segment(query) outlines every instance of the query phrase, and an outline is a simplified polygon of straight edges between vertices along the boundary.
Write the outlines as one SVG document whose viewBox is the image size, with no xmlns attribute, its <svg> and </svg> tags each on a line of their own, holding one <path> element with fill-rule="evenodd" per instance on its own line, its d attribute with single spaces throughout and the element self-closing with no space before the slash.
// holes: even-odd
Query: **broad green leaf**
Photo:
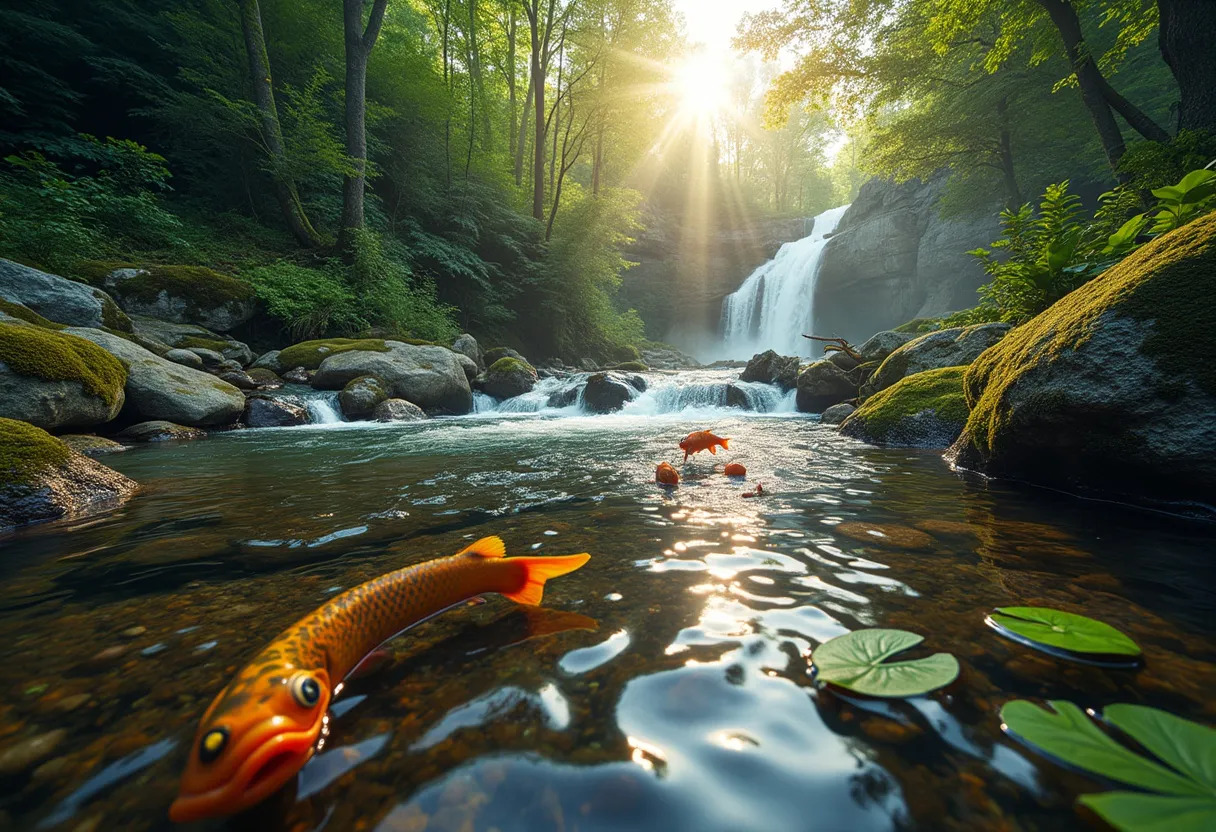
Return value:
<svg viewBox="0 0 1216 832">
<path fill-rule="evenodd" d="M 1205 169 L 1197 169 L 1189 172 L 1179 181 L 1175 187 L 1183 192 L 1188 192 L 1197 187 L 1216 181 L 1216 171 Z"/>
<path fill-rule="evenodd" d="M 1140 788 L 1165 794 L 1188 796 L 1211 796 L 1211 792 L 1203 786 L 1125 748 L 1097 727 L 1085 713 L 1071 702 L 1054 700 L 1048 703 L 1055 711 L 1049 711 L 1022 699 L 1003 705 L 1000 715 L 1007 731 L 1065 763 L 1095 774 Z"/>
<path fill-rule="evenodd" d="M 923 637 L 914 633 L 892 629 L 871 629 L 852 632 L 830 640 L 814 650 L 813 659 L 820 680 L 866 695 L 881 697 L 900 697 L 921 695 L 953 682 L 959 674 L 959 665 L 954 656 L 946 653 L 937 653 L 927 658 L 896 662 L 884 662 L 887 658 L 911 648 L 923 641 Z"/>
<path fill-rule="evenodd" d="M 1146 215 L 1141 213 L 1128 220 L 1113 234 L 1108 239 L 1108 250 L 1120 250 L 1134 242 L 1148 221 Z"/>
<path fill-rule="evenodd" d="M 1180 188 L 1176 186 L 1166 186 L 1155 189 L 1150 192 L 1159 199 L 1176 202 L 1180 201 L 1184 195 L 1184 191 Z"/>
<path fill-rule="evenodd" d="M 1139 656 L 1141 651 L 1137 644 L 1121 632 L 1107 624 L 1084 616 L 1044 607 L 1000 607 L 990 617 L 995 623 L 1034 642 L 1078 653 L 1135 656 Z"/>
<path fill-rule="evenodd" d="M 1167 764 L 1209 788 L 1216 800 L 1216 730 L 1154 708 L 1131 704 L 1116 704 L 1104 708 L 1103 715 L 1107 721 L 1131 737 Z M 1211 828 L 1216 829 L 1216 823 Z"/>
<path fill-rule="evenodd" d="M 1210 832 L 1216 828 L 1216 797 L 1207 798 L 1152 795 L 1130 792 L 1109 792 L 1082 796 L 1078 801 L 1090 808 L 1116 829 L 1126 832 Z"/>
<path fill-rule="evenodd" d="M 1216 179 L 1193 187 L 1186 191 L 1181 201 L 1183 205 L 1193 205 L 1204 201 L 1216 193 Z"/>
</svg>

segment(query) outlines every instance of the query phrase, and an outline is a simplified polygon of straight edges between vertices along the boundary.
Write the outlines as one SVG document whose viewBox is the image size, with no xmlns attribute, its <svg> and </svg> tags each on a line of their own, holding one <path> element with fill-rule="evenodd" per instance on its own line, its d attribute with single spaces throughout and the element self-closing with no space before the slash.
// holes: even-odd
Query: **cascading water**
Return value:
<svg viewBox="0 0 1216 832">
<path fill-rule="evenodd" d="M 848 205 L 831 208 L 815 217 L 810 235 L 797 241 L 784 244 L 773 259 L 758 267 L 735 292 L 723 300 L 722 335 L 728 353 L 732 358 L 745 359 L 758 352 L 771 348 L 784 355 L 812 356 L 813 343 L 801 336 L 813 328 L 813 304 L 815 284 L 827 238 L 834 232 Z"/>
</svg>

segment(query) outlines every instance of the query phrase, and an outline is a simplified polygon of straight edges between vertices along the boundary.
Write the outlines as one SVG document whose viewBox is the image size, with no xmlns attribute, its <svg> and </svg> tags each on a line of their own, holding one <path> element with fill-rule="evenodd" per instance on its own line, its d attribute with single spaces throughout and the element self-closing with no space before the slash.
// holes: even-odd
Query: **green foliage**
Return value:
<svg viewBox="0 0 1216 832">
<path fill-rule="evenodd" d="M 888 629 L 866 629 L 852 632 L 832 639 L 814 649 L 812 656 L 818 680 L 869 696 L 897 698 L 922 695 L 949 684 L 957 678 L 959 671 L 957 659 L 949 653 L 937 653 L 922 659 L 888 662 L 884 660 L 922 643 L 924 637 L 907 631 Z"/>
<path fill-rule="evenodd" d="M 127 379 L 127 370 L 120 361 L 104 349 L 82 338 L 33 325 L 0 322 L 0 360 L 18 375 L 52 381 L 78 381 L 86 391 L 110 405 L 114 405 L 123 389 Z"/>
<path fill-rule="evenodd" d="M 292 341 L 315 339 L 327 333 L 351 334 L 362 328 L 363 323 L 358 315 L 355 294 L 347 285 L 339 268 L 331 264 L 323 268 L 308 268 L 281 260 L 275 263 L 245 269 L 240 275 L 253 286 L 255 294 L 270 316 L 279 321 Z"/>
<path fill-rule="evenodd" d="M 624 372 L 648 372 L 650 368 L 644 362 L 640 361 L 627 361 L 616 365 L 611 369 Z"/>
<path fill-rule="evenodd" d="M 39 428 L 24 422 L 0 417 L 0 485 L 18 484 L 23 485 L 30 482 L 43 472 L 67 462 L 71 455 L 71 451 L 66 444 Z"/>
<path fill-rule="evenodd" d="M 366 320 L 374 327 L 394 336 L 413 336 L 428 340 L 450 342 L 460 331 L 453 319 L 454 309 L 439 302 L 433 283 L 423 278 L 411 276 L 407 266 L 385 253 L 381 237 L 376 233 L 364 230 L 356 233 L 353 245 L 354 258 L 348 273 L 348 282 L 361 302 Z"/>
<path fill-rule="evenodd" d="M 989 616 L 990 620 L 1005 630 L 1010 631 L 1035 643 L 1075 653 L 1132 656 L 1140 656 L 1140 648 L 1128 637 L 1108 624 L 1084 616 L 1044 607 L 1001 607 Z"/>
</svg>

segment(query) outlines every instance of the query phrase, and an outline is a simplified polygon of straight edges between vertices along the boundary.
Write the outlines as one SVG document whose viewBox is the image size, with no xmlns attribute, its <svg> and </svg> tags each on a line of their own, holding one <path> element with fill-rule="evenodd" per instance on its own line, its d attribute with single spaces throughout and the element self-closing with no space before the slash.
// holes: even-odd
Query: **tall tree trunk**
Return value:
<svg viewBox="0 0 1216 832">
<path fill-rule="evenodd" d="M 1177 81 L 1181 95 L 1178 117 L 1178 130 L 1202 130 L 1216 133 L 1216 60 L 1212 57 L 1216 49 L 1216 4 L 1208 0 L 1158 0 L 1159 18 L 1159 48 L 1162 56 Z"/>
<path fill-rule="evenodd" d="M 258 0 L 240 0 L 241 20 L 254 99 L 261 121 L 261 130 L 275 192 L 286 225 L 299 244 L 307 249 L 321 246 L 321 238 L 310 222 L 300 199 L 294 182 L 287 169 L 285 146 L 273 92 L 273 84 Z"/>
<path fill-rule="evenodd" d="M 470 172 L 475 140 L 476 128 L 476 117 L 475 100 L 477 83 L 480 74 L 477 69 L 475 16 L 476 0 L 469 0 L 469 23 L 470 27 L 466 44 L 466 60 L 470 68 L 469 89 L 469 117 L 468 140 L 464 177 L 467 183 Z"/>
<path fill-rule="evenodd" d="M 532 216 L 539 221 L 544 219 L 545 163 L 545 74 L 542 63 L 542 48 L 538 24 L 534 22 L 532 29 L 531 78 L 533 96 L 534 114 L 533 195 Z"/>
<path fill-rule="evenodd" d="M 1089 111 L 1111 168 L 1115 170 L 1125 150 L 1124 140 L 1103 89 L 1104 81 L 1085 42 L 1076 10 L 1068 0 L 1036 0 L 1046 11 L 1061 35 L 1069 62 L 1077 77 L 1083 101 Z"/>
<path fill-rule="evenodd" d="M 388 0 L 374 0 L 366 27 L 362 20 L 363 0 L 343 0 L 345 51 L 346 55 L 345 100 L 346 152 L 356 171 L 344 178 L 342 217 L 339 238 L 339 248 L 350 249 L 354 234 L 364 226 L 364 192 L 366 180 L 367 147 L 366 136 L 366 74 L 368 59 L 380 32 Z"/>
<path fill-rule="evenodd" d="M 559 129 L 561 122 L 562 87 L 564 64 L 564 37 L 563 44 L 558 53 L 557 97 L 554 103 L 553 112 L 550 117 L 553 126 L 552 145 L 549 161 L 549 186 L 551 191 L 555 184 L 555 170 L 557 161 Z"/>
<path fill-rule="evenodd" d="M 451 0 L 445 0 L 442 23 L 442 45 L 443 79 L 448 98 L 445 119 L 444 147 L 445 151 L 445 181 L 449 191 L 451 186 L 451 140 L 452 72 L 450 53 L 450 12 Z"/>
<path fill-rule="evenodd" d="M 1011 133 L 1008 116 L 1008 99 L 1002 96 L 996 104 L 1000 127 L 998 142 L 998 148 L 1004 188 L 1006 195 L 1006 207 L 1011 210 L 1017 210 L 1023 203 L 1021 192 L 1016 177 L 1012 149 Z"/>
<path fill-rule="evenodd" d="M 1124 117 L 1125 121 L 1144 138 L 1150 141 L 1168 144 L 1171 140 L 1169 133 L 1144 112 L 1120 94 L 1110 85 L 1109 81 L 1099 74 L 1101 80 L 1103 94 L 1111 108 Z"/>
<path fill-rule="evenodd" d="M 518 128 L 518 111 L 516 73 L 516 54 L 517 10 L 516 3 L 510 0 L 510 4 L 507 31 L 507 63 L 508 67 L 506 75 L 510 116 L 510 131 L 508 139 L 508 149 L 510 158 L 514 160 L 516 153 L 516 147 Z"/>
<path fill-rule="evenodd" d="M 515 183 L 517 187 L 522 186 L 524 161 L 527 148 L 527 130 L 533 101 L 534 89 L 530 74 L 529 75 L 524 103 L 521 111 L 518 135 L 515 144 L 514 171 Z"/>
</svg>

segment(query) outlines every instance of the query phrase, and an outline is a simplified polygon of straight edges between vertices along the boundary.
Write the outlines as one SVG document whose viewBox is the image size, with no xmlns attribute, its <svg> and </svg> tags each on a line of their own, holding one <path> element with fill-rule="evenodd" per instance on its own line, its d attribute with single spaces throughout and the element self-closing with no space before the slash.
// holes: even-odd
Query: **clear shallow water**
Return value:
<svg viewBox="0 0 1216 832">
<path fill-rule="evenodd" d="M 405 564 L 452 553 L 477 536 L 501 534 L 510 553 L 591 551 L 589 565 L 548 585 L 544 608 L 520 608 L 500 598 L 447 613 L 392 642 L 393 662 L 348 686 L 335 705 L 329 742 L 291 790 L 243 817 L 198 828 L 426 830 L 697 830 L 1074 829 L 1083 824 L 1071 803 L 1097 783 L 1053 766 L 1000 736 L 997 709 L 1011 697 L 1067 698 L 1090 708 L 1120 701 L 1147 703 L 1211 724 L 1216 634 L 1212 528 L 1115 506 L 960 478 L 932 453 L 867 449 L 797 414 L 756 415 L 708 406 L 662 415 L 489 414 L 405 425 L 342 424 L 231 433 L 200 442 L 143 447 L 105 460 L 145 485 L 142 495 L 111 516 L 1 537 L 0 636 L 8 650 L 0 672 L 0 750 L 28 737 L 62 729 L 56 750 L 39 767 L 1 778 L 0 827 L 160 830 L 201 711 L 240 665 L 275 634 L 338 591 Z M 963 676 L 946 692 L 894 704 L 854 701 L 813 687 L 806 657 L 819 642 L 850 629 L 879 625 L 925 633 L 927 648 L 958 654 Z M 999 638 L 982 624 L 987 610 L 1012 602 L 1056 605 L 1093 615 L 1124 629 L 1145 647 L 1148 665 L 1136 673 L 1064 664 Z M 732 452 L 690 460 L 682 487 L 668 492 L 652 483 L 656 461 L 679 463 L 678 438 L 699 427 L 732 437 Z M 746 484 L 719 473 L 729 459 L 749 466 Z M 740 497 L 759 480 L 770 494 L 761 500 Z"/>
</svg>

